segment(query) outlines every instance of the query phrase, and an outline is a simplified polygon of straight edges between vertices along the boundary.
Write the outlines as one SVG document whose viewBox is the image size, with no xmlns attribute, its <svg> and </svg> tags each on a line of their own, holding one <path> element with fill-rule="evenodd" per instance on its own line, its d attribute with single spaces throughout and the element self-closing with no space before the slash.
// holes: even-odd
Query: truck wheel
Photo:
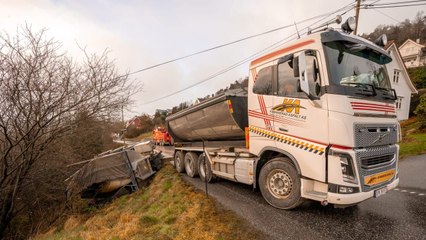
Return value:
<svg viewBox="0 0 426 240">
<path fill-rule="evenodd" d="M 192 152 L 188 152 L 185 156 L 185 169 L 188 176 L 193 178 L 194 177 L 197 175 L 198 175 L 198 156 L 196 153 Z"/>
<path fill-rule="evenodd" d="M 279 157 L 267 162 L 261 169 L 259 177 L 259 185 L 263 198 L 271 205 L 280 209 L 293 209 L 302 204 L 304 200 L 301 196 L 301 185 L 300 178 L 297 171 L 289 158 Z"/>
<path fill-rule="evenodd" d="M 214 182 L 216 180 L 216 176 L 214 176 L 211 170 L 211 164 L 203 154 L 200 154 L 199 158 L 198 159 L 198 170 L 200 178 L 203 182 L 207 181 L 208 183 Z M 206 179 L 207 177 L 207 180 Z"/>
<path fill-rule="evenodd" d="M 178 151 L 175 153 L 174 164 L 177 172 L 180 173 L 184 172 L 185 168 L 184 163 L 184 155 L 182 151 Z"/>
</svg>

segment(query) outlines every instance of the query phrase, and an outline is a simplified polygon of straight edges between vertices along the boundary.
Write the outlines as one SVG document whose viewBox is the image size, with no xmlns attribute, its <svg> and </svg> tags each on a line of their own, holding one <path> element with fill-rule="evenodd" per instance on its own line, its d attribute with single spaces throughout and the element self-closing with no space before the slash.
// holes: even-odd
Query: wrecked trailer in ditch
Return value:
<svg viewBox="0 0 426 240">
<path fill-rule="evenodd" d="M 104 199 L 109 198 L 138 190 L 139 185 L 153 175 L 161 168 L 162 162 L 162 153 L 154 151 L 154 145 L 150 142 L 145 142 L 127 147 L 122 147 L 104 152 L 89 160 L 80 162 L 86 164 L 65 180 L 68 184 L 67 191 L 67 198 L 79 194 L 83 198 Z"/>
</svg>

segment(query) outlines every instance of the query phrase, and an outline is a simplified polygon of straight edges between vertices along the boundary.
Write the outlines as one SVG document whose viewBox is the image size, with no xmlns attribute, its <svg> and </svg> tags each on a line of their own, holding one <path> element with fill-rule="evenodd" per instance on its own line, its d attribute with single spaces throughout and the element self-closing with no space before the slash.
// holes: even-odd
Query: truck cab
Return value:
<svg viewBox="0 0 426 240">
<path fill-rule="evenodd" d="M 362 38 L 343 32 L 328 29 L 308 36 L 251 62 L 250 67 L 248 95 L 248 104 L 250 153 L 260 157 L 256 164 L 256 184 L 260 189 L 264 198 L 273 206 L 285 209 L 297 207 L 304 199 L 318 200 L 325 205 L 331 203 L 340 206 L 353 205 L 372 197 L 377 197 L 398 186 L 399 125 L 396 116 L 395 105 L 396 93 L 391 87 L 385 65 L 392 60 L 388 53 L 378 45 Z"/>
</svg>

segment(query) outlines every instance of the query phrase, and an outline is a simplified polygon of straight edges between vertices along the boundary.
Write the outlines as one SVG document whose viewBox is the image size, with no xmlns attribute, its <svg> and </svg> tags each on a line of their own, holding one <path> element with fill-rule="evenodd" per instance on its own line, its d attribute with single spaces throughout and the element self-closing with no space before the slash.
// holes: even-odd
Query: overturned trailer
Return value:
<svg viewBox="0 0 426 240">
<path fill-rule="evenodd" d="M 86 164 L 78 170 L 71 176 L 65 180 L 68 183 L 67 192 L 68 197 L 78 194 L 83 198 L 101 198 L 113 196 L 122 189 L 126 189 L 128 193 L 137 190 L 140 182 L 146 180 L 156 172 L 161 166 L 161 152 L 154 152 L 154 148 L 152 142 L 144 142 L 132 146 L 119 148 L 102 153 L 94 158 L 84 162 Z"/>
</svg>

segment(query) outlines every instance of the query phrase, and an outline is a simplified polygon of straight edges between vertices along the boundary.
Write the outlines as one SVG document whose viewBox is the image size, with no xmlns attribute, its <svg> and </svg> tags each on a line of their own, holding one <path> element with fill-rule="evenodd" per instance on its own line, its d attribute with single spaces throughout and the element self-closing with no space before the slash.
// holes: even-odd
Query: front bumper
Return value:
<svg viewBox="0 0 426 240">
<path fill-rule="evenodd" d="M 327 197 L 327 201 L 332 204 L 339 205 L 353 205 L 361 202 L 373 197 L 375 189 L 370 191 L 366 192 L 361 192 L 349 194 L 345 194 L 335 193 L 328 192 Z M 396 178 L 391 182 L 386 185 L 387 190 L 389 191 L 397 187 L 399 183 L 399 178 Z"/>
</svg>

